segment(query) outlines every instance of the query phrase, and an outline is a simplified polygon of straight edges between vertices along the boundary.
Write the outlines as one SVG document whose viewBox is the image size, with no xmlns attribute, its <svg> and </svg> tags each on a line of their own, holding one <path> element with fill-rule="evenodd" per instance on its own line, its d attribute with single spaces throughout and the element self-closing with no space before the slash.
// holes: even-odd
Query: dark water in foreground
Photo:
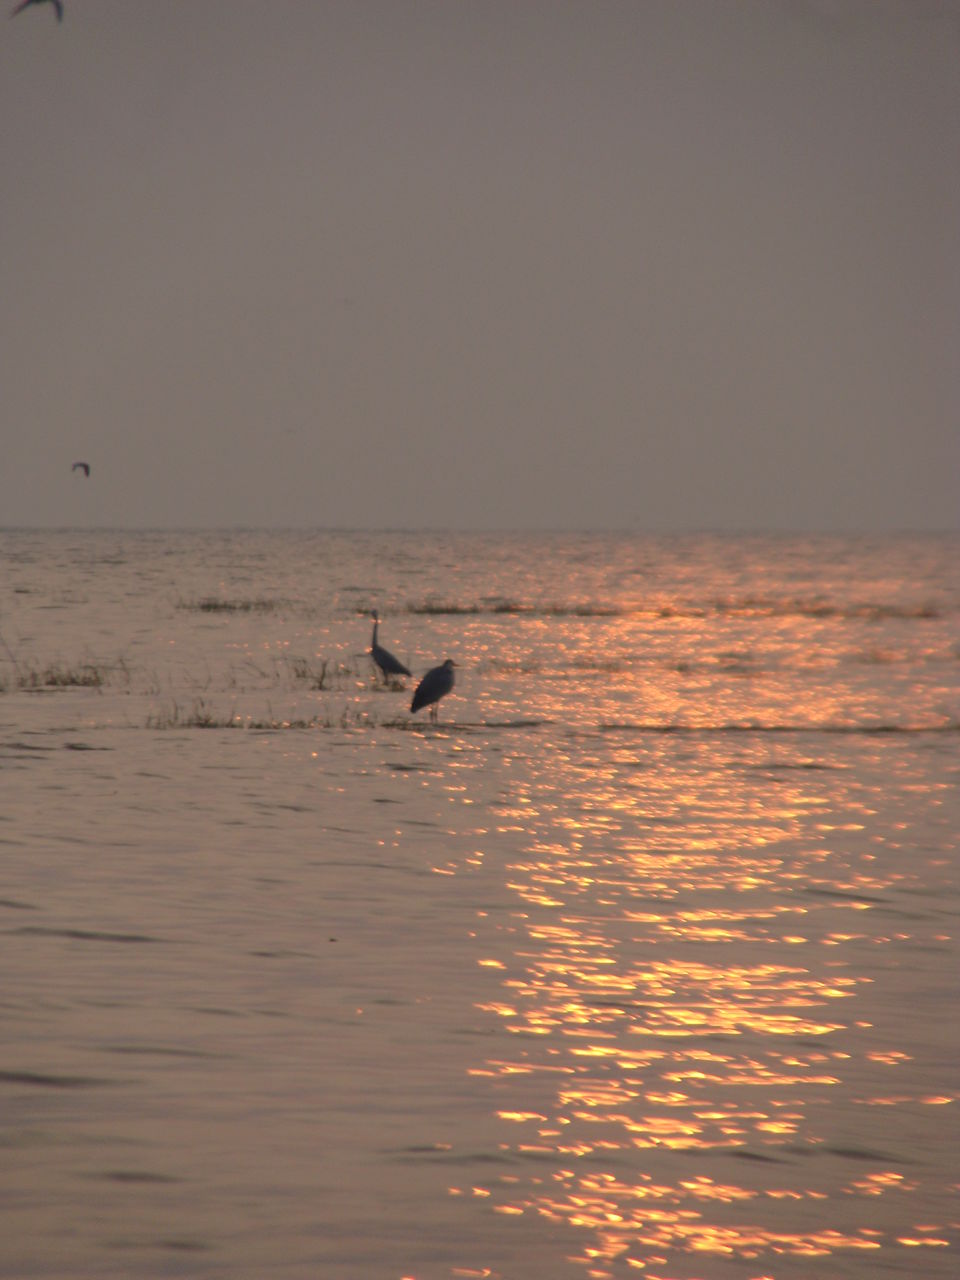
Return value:
<svg viewBox="0 0 960 1280">
<path fill-rule="evenodd" d="M 957 948 L 960 739 L 960 539 L 819 539 L 5 532 L 0 544 L 0 1277 L 60 1277 L 603 1278 L 955 1276 L 958 1261 Z M 409 715 L 409 693 L 374 685 L 367 657 L 372 606 L 383 614 L 381 640 L 417 674 L 450 655 L 459 679 L 434 728 Z"/>
</svg>

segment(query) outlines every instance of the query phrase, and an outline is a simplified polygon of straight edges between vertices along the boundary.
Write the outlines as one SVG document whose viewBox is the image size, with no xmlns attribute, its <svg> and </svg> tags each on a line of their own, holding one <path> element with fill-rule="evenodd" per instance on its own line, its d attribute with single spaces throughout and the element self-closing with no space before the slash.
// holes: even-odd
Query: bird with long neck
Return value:
<svg viewBox="0 0 960 1280">
<path fill-rule="evenodd" d="M 373 628 L 370 651 L 372 659 L 381 672 L 386 684 L 389 676 L 411 676 L 411 671 L 391 653 L 379 644 L 378 637 L 379 615 L 375 609 L 370 615 L 373 620 Z"/>
</svg>

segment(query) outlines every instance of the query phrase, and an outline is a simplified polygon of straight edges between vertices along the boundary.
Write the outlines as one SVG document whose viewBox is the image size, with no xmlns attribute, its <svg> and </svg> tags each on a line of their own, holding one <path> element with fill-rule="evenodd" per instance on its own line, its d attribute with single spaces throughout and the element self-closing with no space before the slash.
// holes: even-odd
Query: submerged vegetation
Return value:
<svg viewBox="0 0 960 1280">
<path fill-rule="evenodd" d="M 946 615 L 943 606 L 929 601 L 911 603 L 860 601 L 839 602 L 816 596 L 746 595 L 740 596 L 718 596 L 700 599 L 650 599 L 617 604 L 601 601 L 519 601 L 504 597 L 485 597 L 477 603 L 463 603 L 435 598 L 409 603 L 405 611 L 416 616 L 452 616 L 507 615 L 534 618 L 598 618 L 637 617 L 684 618 L 731 617 L 748 619 L 785 618 L 793 617 L 847 621 L 885 622 L 890 620 L 935 621 Z"/>
<path fill-rule="evenodd" d="M 325 658 L 313 664 L 309 659 L 300 657 L 289 658 L 290 669 L 294 679 L 305 682 L 309 688 L 320 691 L 330 687 L 330 681 L 334 673 L 328 671 L 329 661 Z M 349 673 L 346 669 L 341 668 L 335 673 L 341 675 Z"/>
<path fill-rule="evenodd" d="M 190 691 L 186 704 L 173 698 L 160 710 L 151 710 L 146 717 L 147 728 L 238 728 L 261 729 L 333 727 L 363 721 L 363 716 L 351 711 L 336 713 L 325 710 L 306 716 L 274 716 L 268 705 L 266 716 L 239 712 L 236 708 L 225 714 L 204 699 L 213 688 L 227 689 L 231 698 L 244 699 L 259 693 L 349 693 L 357 687 L 366 687 L 366 673 L 361 664 L 338 661 L 318 656 L 271 655 L 265 659 L 246 655 L 215 675 L 212 671 L 171 672 L 165 677 L 156 671 L 138 670 L 135 675 L 124 656 L 111 660 L 84 658 L 78 661 L 23 656 L 8 645 L 0 635 L 0 695 L 18 692 L 32 693 L 89 689 L 101 692 L 122 688 L 125 694 L 157 699 L 183 682 Z"/>
<path fill-rule="evenodd" d="M 66 687 L 84 687 L 101 688 L 105 682 L 105 674 L 102 668 L 89 663 L 75 668 L 55 664 L 43 669 L 31 669 L 18 675 L 18 683 L 20 688 L 31 689 Z"/>
<path fill-rule="evenodd" d="M 129 681 L 129 671 L 124 661 L 120 659 L 113 663 L 93 662 L 83 662 L 73 665 L 57 662 L 25 665 L 20 663 L 15 664 L 12 678 L 0 679 L 0 693 L 13 689 L 32 691 L 72 688 L 85 688 L 102 689 L 118 670 Z"/>
<path fill-rule="evenodd" d="M 515 600 L 497 597 L 484 599 L 480 604 L 464 604 L 433 599 L 409 604 L 406 610 L 413 615 L 460 616 L 470 616 L 482 614 L 536 617 L 594 617 L 603 618 L 620 616 L 629 611 L 617 606 L 591 603 L 547 603 L 543 604 L 523 603 Z"/>
<path fill-rule="evenodd" d="M 284 730 L 297 730 L 345 728 L 378 724 L 377 720 L 366 713 L 360 713 L 344 707 L 339 715 L 319 713 L 309 717 L 281 717 L 270 715 L 263 717 L 241 714 L 234 710 L 225 715 L 218 712 L 201 698 L 197 698 L 187 709 L 174 700 L 163 709 L 147 716 L 146 728 L 159 730 L 180 729 L 235 729 L 265 732 Z"/>
<path fill-rule="evenodd" d="M 267 613 L 275 611 L 283 606 L 283 602 L 266 597 L 240 598 L 221 598 L 209 596 L 193 600 L 180 600 L 177 607 L 184 610 L 191 610 L 209 613 Z"/>
<path fill-rule="evenodd" d="M 480 605 L 461 605 L 454 603 L 432 600 L 428 600 L 421 603 L 413 603 L 408 606 L 408 612 L 415 615 L 473 615 L 481 613 Z"/>
<path fill-rule="evenodd" d="M 73 688 L 87 688 L 100 689 L 118 676 L 127 685 L 130 681 L 130 668 L 122 656 L 111 662 L 100 660 L 84 659 L 74 663 L 67 663 L 60 660 L 42 661 L 35 658 L 21 659 L 0 634 L 0 649 L 11 671 L 9 675 L 0 674 L 0 694 L 13 690 L 34 691 Z"/>
</svg>

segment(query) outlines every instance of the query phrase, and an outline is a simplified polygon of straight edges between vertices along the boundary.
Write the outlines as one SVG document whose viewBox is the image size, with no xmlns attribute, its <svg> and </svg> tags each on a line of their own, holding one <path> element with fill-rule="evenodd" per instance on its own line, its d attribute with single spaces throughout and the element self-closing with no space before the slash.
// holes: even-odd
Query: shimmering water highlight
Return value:
<svg viewBox="0 0 960 1280">
<path fill-rule="evenodd" d="M 960 737 L 960 546 L 955 539 L 682 539 L 263 533 L 10 533 L 0 534 L 0 803 L 2 994 L 0 1274 L 11 1277 L 461 1277 L 697 1280 L 954 1274 L 958 1263 L 956 1007 Z M 410 688 L 376 681 L 367 650 L 371 607 L 387 623 L 391 650 L 418 675 L 448 655 L 459 673 L 436 730 L 408 715 Z"/>
</svg>

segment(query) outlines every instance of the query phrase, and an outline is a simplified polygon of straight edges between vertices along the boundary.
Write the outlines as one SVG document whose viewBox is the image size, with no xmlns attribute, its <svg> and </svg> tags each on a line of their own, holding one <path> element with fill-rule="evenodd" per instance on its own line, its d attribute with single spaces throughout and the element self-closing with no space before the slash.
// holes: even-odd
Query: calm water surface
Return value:
<svg viewBox="0 0 960 1280">
<path fill-rule="evenodd" d="M 0 533 L 0 1269 L 3 1277 L 320 1277 L 341 1280 L 716 1278 L 953 1277 L 959 1258 L 957 950 L 960 738 L 960 539 L 947 537 L 871 539 L 542 537 L 273 533 L 4 532 Z M 376 684 L 368 655 L 371 607 L 382 612 L 381 640 L 418 675 L 449 655 L 459 666 L 437 728 L 409 715 L 409 692 Z"/>
</svg>

